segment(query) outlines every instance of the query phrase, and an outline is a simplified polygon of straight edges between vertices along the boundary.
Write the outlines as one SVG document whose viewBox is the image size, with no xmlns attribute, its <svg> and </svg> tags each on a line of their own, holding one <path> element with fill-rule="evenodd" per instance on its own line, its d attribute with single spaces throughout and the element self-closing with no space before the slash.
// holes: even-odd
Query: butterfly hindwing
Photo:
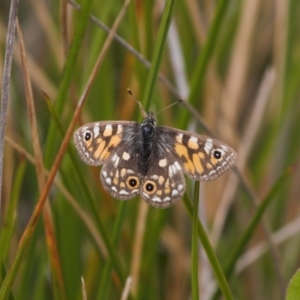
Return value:
<svg viewBox="0 0 300 300">
<path fill-rule="evenodd" d="M 104 164 L 101 171 L 100 177 L 103 185 L 106 190 L 114 197 L 118 199 L 125 200 L 132 198 L 140 192 L 140 188 L 142 179 L 139 174 L 137 162 L 135 157 L 135 153 L 132 153 L 130 145 L 127 143 L 123 143 L 112 155 Z"/>
<path fill-rule="evenodd" d="M 153 206 L 160 208 L 164 208 L 168 207 L 172 205 L 182 198 L 185 191 L 185 181 L 182 168 L 180 164 L 174 157 L 171 153 L 166 151 L 161 153 L 165 156 L 157 157 L 153 162 L 144 179 L 142 184 L 140 188 L 140 193 L 143 199 L 147 202 Z"/>
</svg>

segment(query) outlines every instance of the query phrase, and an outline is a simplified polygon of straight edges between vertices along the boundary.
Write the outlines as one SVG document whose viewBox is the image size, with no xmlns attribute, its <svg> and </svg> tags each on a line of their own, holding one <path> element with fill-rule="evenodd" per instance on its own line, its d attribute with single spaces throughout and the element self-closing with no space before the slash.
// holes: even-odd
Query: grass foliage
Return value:
<svg viewBox="0 0 300 300">
<path fill-rule="evenodd" d="M 224 1 L 191 0 L 143 1 L 31 1 L 20 1 L 17 14 L 19 25 L 12 37 L 7 29 L 16 24 L 8 1 L 0 4 L 0 25 L 1 115 L 0 146 L 5 140 L 0 213 L 0 299 L 217 299 L 284 299 L 289 281 L 299 268 L 300 194 L 300 70 L 299 1 Z M 99 179 L 99 169 L 85 165 L 75 151 L 71 137 L 75 129 L 84 123 L 102 120 L 141 120 L 141 115 L 135 102 L 127 92 L 129 87 L 147 110 L 159 111 L 182 97 L 187 100 L 158 114 L 157 123 L 216 137 L 235 148 L 239 155 L 236 167 L 215 181 L 202 183 L 194 191 L 194 183 L 188 178 L 185 199 L 169 209 L 161 210 L 149 206 L 138 197 L 130 201 L 117 201 L 104 191 Z M 11 71 L 9 67 L 9 43 L 6 35 L 14 39 Z M 298 277 L 294 277 L 292 286 L 299 286 Z M 193 198 L 200 193 L 200 202 Z"/>
</svg>

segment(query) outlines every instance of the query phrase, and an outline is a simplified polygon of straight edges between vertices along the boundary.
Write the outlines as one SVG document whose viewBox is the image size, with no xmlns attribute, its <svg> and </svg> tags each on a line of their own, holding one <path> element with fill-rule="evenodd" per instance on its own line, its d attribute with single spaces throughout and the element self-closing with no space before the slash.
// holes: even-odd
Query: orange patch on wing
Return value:
<svg viewBox="0 0 300 300">
<path fill-rule="evenodd" d="M 103 136 L 107 137 L 112 135 L 113 130 L 111 125 L 106 125 L 105 130 L 104 128 Z"/>
<path fill-rule="evenodd" d="M 124 167 L 123 169 L 121 169 L 120 173 L 122 178 L 123 177 L 127 174 L 127 172 L 125 168 Z"/>
<path fill-rule="evenodd" d="M 211 156 L 210 160 L 213 165 L 215 166 L 218 162 L 218 160 L 217 160 L 212 156 Z"/>
<path fill-rule="evenodd" d="M 169 188 L 170 184 L 169 186 L 169 180 L 168 178 L 165 184 L 165 187 L 168 188 Z"/>
<path fill-rule="evenodd" d="M 187 148 L 181 144 L 177 143 L 175 145 L 175 150 L 177 154 L 177 155 L 182 156 L 184 156 L 188 161 L 188 155 Z"/>
<path fill-rule="evenodd" d="M 192 149 L 196 149 L 195 150 L 199 148 L 199 146 L 197 141 L 199 140 L 197 139 L 190 138 L 188 141 L 188 147 Z"/>
<path fill-rule="evenodd" d="M 198 152 L 198 156 L 202 159 L 206 158 L 205 157 L 204 153 L 202 152 Z"/>
<path fill-rule="evenodd" d="M 198 155 L 197 154 L 193 154 L 192 159 L 193 157 L 193 162 L 197 172 L 201 174 L 204 171 L 203 168 L 202 164 Z"/>
<path fill-rule="evenodd" d="M 115 147 L 120 143 L 121 137 L 119 135 L 116 135 L 112 136 L 108 144 L 105 148 L 101 154 L 100 159 L 103 160 L 107 159 L 109 157 L 110 153 L 108 150 L 110 147 Z"/>
<path fill-rule="evenodd" d="M 159 177 L 158 181 L 161 186 L 163 184 L 165 179 L 164 178 L 163 176 L 159 176 Z"/>
<path fill-rule="evenodd" d="M 208 169 L 212 169 L 212 165 L 209 163 L 207 163 L 206 166 Z"/>
<path fill-rule="evenodd" d="M 90 147 L 92 143 L 92 139 L 91 139 L 87 141 L 84 141 L 87 148 L 89 148 Z"/>
<path fill-rule="evenodd" d="M 169 188 L 165 188 L 165 191 L 164 189 L 165 194 L 170 194 L 170 188 L 168 187 Z"/>
<path fill-rule="evenodd" d="M 97 150 L 95 151 L 94 156 L 95 158 L 99 158 L 101 154 L 102 153 L 104 148 L 105 148 L 105 144 L 106 144 L 104 140 L 102 140 L 98 146 Z"/>
<path fill-rule="evenodd" d="M 195 167 L 192 161 L 190 160 L 187 161 L 189 162 L 184 163 L 184 167 L 187 173 L 195 173 Z"/>
<path fill-rule="evenodd" d="M 175 146 L 175 150 L 178 155 L 182 157 L 182 156 L 188 161 L 184 163 L 184 166 L 185 170 L 189 173 L 193 173 L 195 172 L 195 168 L 192 161 L 189 158 L 188 154 L 187 147 L 184 146 L 180 144 L 176 143 Z"/>
</svg>

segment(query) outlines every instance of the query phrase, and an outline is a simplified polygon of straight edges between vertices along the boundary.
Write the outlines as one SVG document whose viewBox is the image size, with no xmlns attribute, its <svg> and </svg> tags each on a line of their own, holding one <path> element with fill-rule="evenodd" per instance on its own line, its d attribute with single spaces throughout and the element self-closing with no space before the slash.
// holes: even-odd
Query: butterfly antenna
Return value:
<svg viewBox="0 0 300 300">
<path fill-rule="evenodd" d="M 173 106 L 174 105 L 178 104 L 183 101 L 185 100 L 182 98 L 178 100 L 177 101 L 172 103 L 166 107 L 156 113 L 155 116 L 165 110 Z"/>
<path fill-rule="evenodd" d="M 130 89 L 128 88 L 127 90 L 130 95 L 131 95 L 138 105 L 142 114 L 142 115 L 145 119 L 147 116 L 147 114 L 142 105 L 140 101 L 137 100 L 137 99 Z"/>
</svg>

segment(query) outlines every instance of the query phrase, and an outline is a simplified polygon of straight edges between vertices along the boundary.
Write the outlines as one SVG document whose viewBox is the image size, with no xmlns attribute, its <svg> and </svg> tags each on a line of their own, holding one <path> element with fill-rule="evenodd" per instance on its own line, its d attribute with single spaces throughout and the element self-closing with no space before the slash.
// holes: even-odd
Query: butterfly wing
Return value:
<svg viewBox="0 0 300 300">
<path fill-rule="evenodd" d="M 143 199 L 151 205 L 158 208 L 166 208 L 174 204 L 181 199 L 185 191 L 185 181 L 183 172 L 181 164 L 177 161 L 175 156 L 171 153 L 165 145 L 161 144 L 159 146 L 160 148 L 159 155 L 155 156 L 146 175 L 143 180 L 142 184 L 140 188 L 140 193 Z"/>
<path fill-rule="evenodd" d="M 108 159 L 110 158 L 122 141 L 122 135 L 124 131 L 128 127 L 137 124 L 136 122 L 124 121 L 107 121 L 103 122 L 97 122 L 86 124 L 82 126 L 74 132 L 73 138 L 74 144 L 78 152 L 81 159 L 86 163 L 93 166 L 98 166 L 104 163 Z"/>
<path fill-rule="evenodd" d="M 184 171 L 191 179 L 204 181 L 212 180 L 217 178 L 233 166 L 237 158 L 237 154 L 231 147 L 220 141 L 205 136 L 171 128 L 169 127 L 162 126 L 158 127 L 161 135 L 169 139 L 166 144 L 171 145 L 170 150 L 174 156 L 180 163 Z"/>
<path fill-rule="evenodd" d="M 138 194 L 141 180 L 139 176 L 138 168 L 135 156 L 134 143 L 130 143 L 130 137 L 127 132 L 135 133 L 138 123 L 126 121 L 107 121 L 105 122 L 98 122 L 86 124 L 74 132 L 74 143 L 79 155 L 84 162 L 90 165 L 96 166 L 103 165 L 100 176 L 103 186 L 113 197 L 123 200 L 129 199 Z"/>
<path fill-rule="evenodd" d="M 124 141 L 113 154 L 103 165 L 100 176 L 103 185 L 106 190 L 114 197 L 121 200 L 126 200 L 132 198 L 139 193 L 142 178 L 139 173 L 137 161 L 136 154 L 133 150 L 134 145 L 133 145 Z"/>
</svg>

